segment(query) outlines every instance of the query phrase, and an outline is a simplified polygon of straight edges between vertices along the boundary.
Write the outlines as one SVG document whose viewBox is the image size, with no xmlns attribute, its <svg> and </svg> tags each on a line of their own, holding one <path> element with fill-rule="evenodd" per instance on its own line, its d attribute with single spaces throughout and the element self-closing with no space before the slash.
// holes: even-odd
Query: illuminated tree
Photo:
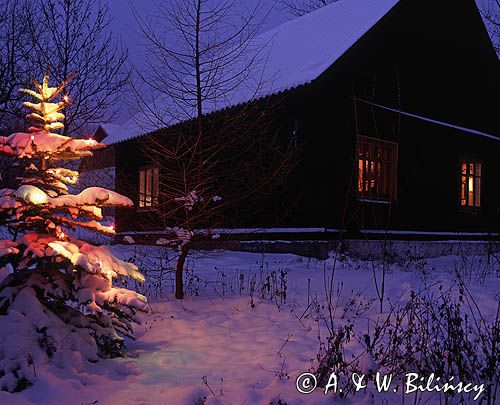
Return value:
<svg viewBox="0 0 500 405">
<path fill-rule="evenodd" d="M 43 66 L 51 65 L 55 81 L 61 82 L 70 75 L 72 70 L 76 70 L 80 73 L 68 84 L 68 90 L 72 95 L 71 106 L 65 112 L 64 127 L 61 133 L 68 135 L 79 134 L 96 124 L 111 121 L 123 103 L 125 90 L 129 79 L 129 70 L 127 66 L 127 50 L 111 29 L 112 16 L 106 1 L 94 0 L 29 0 L 28 34 L 31 42 L 30 55 L 31 66 L 41 66 L 43 75 Z"/>
<path fill-rule="evenodd" d="M 87 188 L 77 195 L 70 194 L 68 186 L 77 184 L 78 172 L 58 165 L 60 161 L 73 161 L 92 154 L 93 149 L 105 147 L 92 139 L 76 139 L 52 132 L 63 129 L 64 109 L 68 104 L 68 97 L 62 93 L 71 77 L 58 87 L 49 87 L 49 75 L 40 83 L 34 81 L 35 90 L 20 90 L 34 98 L 35 102 L 23 103 L 31 112 L 27 117 L 34 122 L 27 133 L 15 133 L 7 137 L 0 137 L 0 153 L 20 160 L 24 168 L 17 188 L 0 190 L 0 217 L 4 226 L 9 227 L 15 236 L 12 240 L 0 240 L 0 325 L 0 389 L 12 391 L 21 389 L 33 382 L 36 376 L 32 365 L 48 361 L 56 355 L 71 358 L 82 356 L 90 361 L 97 361 L 99 357 L 119 356 L 124 345 L 124 337 L 133 337 L 131 322 L 138 322 L 137 311 L 147 311 L 146 297 L 125 288 L 128 279 L 144 280 L 135 265 L 121 261 L 110 253 L 107 247 L 97 247 L 71 237 L 67 231 L 78 227 L 110 235 L 114 234 L 113 226 L 102 224 L 101 206 L 132 206 L 131 200 L 117 193 L 98 187 Z"/>
</svg>

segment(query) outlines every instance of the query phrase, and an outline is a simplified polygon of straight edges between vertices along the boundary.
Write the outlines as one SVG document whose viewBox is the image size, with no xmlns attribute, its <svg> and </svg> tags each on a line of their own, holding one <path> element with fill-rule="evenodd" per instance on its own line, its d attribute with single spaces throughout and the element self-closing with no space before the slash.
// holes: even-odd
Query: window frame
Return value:
<svg viewBox="0 0 500 405">
<path fill-rule="evenodd" d="M 366 203 L 373 203 L 392 204 L 397 203 L 398 164 L 399 144 L 393 141 L 361 135 L 357 135 L 355 152 L 356 160 L 355 158 L 356 180 L 356 196 L 358 201 Z M 371 162 L 371 168 L 379 166 L 379 169 L 375 175 L 376 178 L 367 181 L 382 181 L 386 184 L 388 191 L 387 195 L 380 194 L 365 194 L 365 191 L 360 191 L 361 182 L 365 190 L 365 179 L 360 179 L 361 168 L 360 163 L 361 160 L 364 162 L 364 167 L 366 171 L 366 162 Z M 391 158 L 385 161 L 370 160 L 375 153 L 374 149 L 374 145 L 380 147 L 385 147 Z M 368 160 L 363 159 L 360 159 L 360 142 L 368 145 Z M 390 164 L 389 169 L 385 169 L 385 176 L 382 176 L 381 166 Z"/>
<path fill-rule="evenodd" d="M 471 213 L 478 213 L 482 210 L 483 202 L 484 178 L 484 162 L 479 158 L 471 156 L 460 156 L 458 164 L 458 201 L 457 203 L 460 211 Z M 474 186 L 473 195 L 473 205 L 468 204 L 469 200 L 468 196 L 469 192 L 469 177 L 472 177 Z M 479 204 L 476 206 L 476 198 L 475 191 L 477 178 L 479 182 Z M 469 169 L 471 164 L 474 164 L 474 170 L 477 174 L 477 165 L 479 165 L 479 175 L 475 174 L 471 174 Z M 462 205 L 463 196 L 462 193 L 462 187 L 464 183 L 466 187 L 465 192 L 465 198 L 466 204 Z M 466 166 L 466 173 L 464 174 L 462 170 L 464 163 Z M 464 176 L 467 180 L 463 183 Z"/>
<path fill-rule="evenodd" d="M 154 210 L 159 204 L 159 185 L 160 171 L 158 166 L 154 165 L 150 165 L 146 166 L 143 166 L 138 169 L 138 177 L 137 181 L 138 191 L 138 198 L 137 207 L 139 211 L 143 211 Z M 148 193 L 148 182 L 147 175 L 148 171 L 151 171 L 150 185 L 150 189 L 151 193 Z M 146 206 L 148 197 L 151 199 L 149 205 Z M 142 181 L 142 173 L 144 173 L 144 177 Z M 144 184 L 144 193 L 143 188 L 142 184 Z M 157 173 L 155 178 L 155 172 Z"/>
</svg>

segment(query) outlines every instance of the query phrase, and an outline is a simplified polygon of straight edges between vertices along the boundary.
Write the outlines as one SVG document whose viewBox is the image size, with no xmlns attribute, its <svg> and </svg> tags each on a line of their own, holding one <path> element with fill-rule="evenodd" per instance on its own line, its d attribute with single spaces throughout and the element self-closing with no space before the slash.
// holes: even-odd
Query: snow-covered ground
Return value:
<svg viewBox="0 0 500 405">
<path fill-rule="evenodd" d="M 285 404 L 332 404 L 332 395 L 324 395 L 320 388 L 308 395 L 297 392 L 295 380 L 299 374 L 317 369 L 320 343 L 326 343 L 328 316 L 327 296 L 332 296 L 335 324 L 354 323 L 354 333 L 345 346 L 346 359 L 359 356 L 359 370 L 367 372 L 374 362 L 365 355 L 364 334 L 372 330 L 377 321 L 385 319 L 390 308 L 406 304 L 413 290 L 417 293 L 452 290 L 452 296 L 459 296 L 456 273 L 461 275 L 485 319 L 492 319 L 496 315 L 500 291 L 500 257 L 466 257 L 453 256 L 430 259 L 413 258 L 387 267 L 382 315 L 374 280 L 376 274 L 380 292 L 382 272 L 380 263 L 362 262 L 343 256 L 322 261 L 284 254 L 263 254 L 233 252 L 199 253 L 190 258 L 186 284 L 187 297 L 183 302 L 175 301 L 172 292 L 172 274 L 167 268 L 173 258 L 166 258 L 159 247 L 114 246 L 113 250 L 120 258 L 135 260 L 145 271 L 149 281 L 141 290 L 150 296 L 152 312 L 144 317 L 142 325 L 135 327 L 136 341 L 128 342 L 127 357 L 71 366 L 55 360 L 50 364 L 35 364 L 37 381 L 35 385 L 17 394 L 0 393 L 1 404 Z M 370 385 L 367 390 L 362 390 L 340 402 L 345 403 L 403 403 L 402 391 L 378 394 Z M 425 401 L 440 402 L 437 393 L 424 395 Z M 415 397 L 412 393 L 404 403 L 413 403 Z M 330 295 L 325 285 L 333 287 Z M 471 397 L 466 397 L 466 403 L 472 403 Z"/>
</svg>

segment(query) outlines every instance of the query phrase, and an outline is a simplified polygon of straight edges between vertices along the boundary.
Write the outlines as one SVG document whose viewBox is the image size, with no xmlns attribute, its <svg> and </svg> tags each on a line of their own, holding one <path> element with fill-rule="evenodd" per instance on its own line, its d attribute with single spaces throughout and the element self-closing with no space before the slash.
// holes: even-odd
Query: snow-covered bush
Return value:
<svg viewBox="0 0 500 405">
<path fill-rule="evenodd" d="M 496 313 L 496 317 L 491 320 L 485 319 L 478 304 L 463 282 L 459 280 L 458 284 L 446 290 L 439 286 L 437 293 L 426 290 L 411 293 L 410 299 L 404 306 L 396 308 L 378 325 L 365 335 L 364 339 L 367 345 L 367 350 L 373 357 L 380 368 L 399 376 L 410 370 L 422 375 L 434 373 L 444 381 L 453 377 L 459 381 L 480 381 L 485 384 L 485 398 L 488 403 L 496 403 L 496 393 L 500 385 L 500 301 Z M 458 288 L 458 297 L 453 293 Z M 444 393 L 445 397 L 455 393 Z"/>
<path fill-rule="evenodd" d="M 436 289 L 424 288 L 417 292 L 411 291 L 409 299 L 406 303 L 392 306 L 388 313 L 379 315 L 376 322 L 372 323 L 364 332 L 353 324 L 360 319 L 349 321 L 337 320 L 336 326 L 328 326 L 328 335 L 320 340 L 320 346 L 317 358 L 317 367 L 313 367 L 319 386 L 326 387 L 331 372 L 335 372 L 344 391 L 338 395 L 342 397 L 353 393 L 353 389 L 351 376 L 355 373 L 366 375 L 366 381 L 374 382 L 378 371 L 385 375 L 392 375 L 395 380 L 402 381 L 409 371 L 425 376 L 434 375 L 444 381 L 478 381 L 484 384 L 484 402 L 490 404 L 497 403 L 497 393 L 500 386 L 500 302 L 496 310 L 496 316 L 492 319 L 486 319 L 481 312 L 480 306 L 476 301 L 463 282 L 459 280 L 457 285 L 452 286 L 446 290 L 441 286 Z M 471 401 L 475 394 L 461 393 L 450 391 L 436 394 L 445 403 L 464 403 Z M 364 350 L 351 351 L 353 341 L 362 344 Z M 318 319 L 329 320 L 318 310 Z"/>
<path fill-rule="evenodd" d="M 104 146 L 91 139 L 76 139 L 50 132 L 62 128 L 64 116 L 61 111 L 68 103 L 66 96 L 59 102 L 53 101 L 64 89 L 66 82 L 58 87 L 49 87 L 47 75 L 41 85 L 34 80 L 37 91 L 22 90 L 36 99 L 36 103 L 23 103 L 33 111 L 28 116 L 36 123 L 26 132 L 0 138 L 0 153 L 18 159 L 25 167 L 18 189 L 0 189 L 0 221 L 15 234 L 13 240 L 0 240 L 0 390 L 19 391 L 35 381 L 37 366 L 55 359 L 58 366 L 65 367 L 69 361 L 75 368 L 83 361 L 97 361 L 100 357 L 120 357 L 125 337 L 133 337 L 131 322 L 138 322 L 137 311 L 148 311 L 146 297 L 126 288 L 128 279 L 145 280 L 135 265 L 115 258 L 106 247 L 97 247 L 68 236 L 68 232 L 78 227 L 112 236 L 115 228 L 102 224 L 102 206 L 132 206 L 132 200 L 112 191 L 97 187 L 90 187 L 75 195 L 69 193 L 68 185 L 76 185 L 79 173 L 57 165 L 59 161 L 73 160 L 92 155 L 92 150 Z"/>
</svg>

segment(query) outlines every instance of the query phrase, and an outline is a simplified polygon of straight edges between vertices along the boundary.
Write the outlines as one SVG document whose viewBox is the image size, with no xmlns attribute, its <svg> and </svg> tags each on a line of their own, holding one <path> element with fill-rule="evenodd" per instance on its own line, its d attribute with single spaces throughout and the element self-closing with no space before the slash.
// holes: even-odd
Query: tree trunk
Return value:
<svg viewBox="0 0 500 405">
<path fill-rule="evenodd" d="M 183 271 L 185 262 L 188 255 L 189 249 L 186 245 L 181 248 L 176 267 L 176 278 L 175 293 L 175 297 L 180 300 L 184 299 Z"/>
</svg>

